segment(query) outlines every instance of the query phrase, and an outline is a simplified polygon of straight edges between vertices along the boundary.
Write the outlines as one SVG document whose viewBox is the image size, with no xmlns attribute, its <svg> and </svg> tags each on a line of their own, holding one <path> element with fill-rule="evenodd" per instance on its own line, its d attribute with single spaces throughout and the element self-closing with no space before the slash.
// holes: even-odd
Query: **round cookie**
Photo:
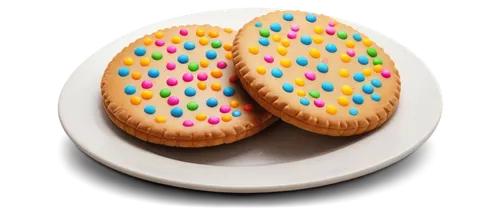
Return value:
<svg viewBox="0 0 500 214">
<path fill-rule="evenodd" d="M 374 129 L 383 124 L 390 117 L 397 107 L 401 89 L 399 74 L 391 58 L 378 46 L 366 36 L 350 27 L 324 15 L 297 11 L 275 11 L 250 21 L 237 33 L 232 52 L 237 73 L 244 88 L 258 103 L 271 113 L 296 126 L 312 132 L 334 136 L 348 136 L 360 134 Z"/>
<path fill-rule="evenodd" d="M 244 92 L 234 71 L 232 60 L 232 43 L 235 32 L 231 29 L 205 25 L 190 25 L 168 28 L 140 38 L 118 53 L 110 63 L 104 73 L 101 83 L 102 101 L 109 118 L 124 131 L 142 140 L 158 144 L 182 147 L 205 147 L 234 142 L 252 135 L 269 126 L 276 118 L 259 106 Z"/>
</svg>

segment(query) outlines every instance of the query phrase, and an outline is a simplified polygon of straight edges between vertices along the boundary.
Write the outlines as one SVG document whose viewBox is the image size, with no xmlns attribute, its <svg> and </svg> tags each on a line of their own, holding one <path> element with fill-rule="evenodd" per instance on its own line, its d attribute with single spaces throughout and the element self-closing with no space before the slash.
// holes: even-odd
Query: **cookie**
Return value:
<svg viewBox="0 0 500 214">
<path fill-rule="evenodd" d="M 348 136 L 360 134 L 377 128 L 388 120 L 397 107 L 400 95 L 401 84 L 398 70 L 388 54 L 365 35 L 327 16 L 299 11 L 276 11 L 254 19 L 248 23 L 237 33 L 232 52 L 237 73 L 245 90 L 263 107 L 276 116 L 298 127 L 312 132 L 334 136 Z"/>
<path fill-rule="evenodd" d="M 116 55 L 108 65 L 101 82 L 102 102 L 109 117 L 118 127 L 139 139 L 153 143 L 179 147 L 205 147 L 231 143 L 250 136 L 267 127 L 277 119 L 254 102 L 243 90 L 235 73 L 232 61 L 232 43 L 235 32 L 231 29 L 205 25 L 190 25 L 164 29 L 138 39 Z"/>
</svg>

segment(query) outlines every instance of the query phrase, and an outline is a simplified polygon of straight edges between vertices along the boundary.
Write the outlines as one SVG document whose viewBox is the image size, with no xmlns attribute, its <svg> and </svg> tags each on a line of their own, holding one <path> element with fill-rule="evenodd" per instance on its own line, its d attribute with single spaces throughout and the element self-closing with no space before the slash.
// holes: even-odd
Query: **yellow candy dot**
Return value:
<svg viewBox="0 0 500 214">
<path fill-rule="evenodd" d="M 157 31 L 154 35 L 157 39 L 158 37 L 158 39 L 163 37 L 164 35 L 165 34 L 161 31 Z"/>
<path fill-rule="evenodd" d="M 205 31 L 202 29 L 200 28 L 196 30 L 196 35 L 199 37 L 201 37 L 205 35 Z"/>
<path fill-rule="evenodd" d="M 232 60 L 232 53 L 231 52 L 227 52 L 225 56 L 227 58 L 225 59 Z"/>
<path fill-rule="evenodd" d="M 301 78 L 297 78 L 296 77 L 295 82 L 298 86 L 304 86 L 305 84 L 305 80 Z"/>
<path fill-rule="evenodd" d="M 304 97 L 306 94 L 306 92 L 302 90 L 297 90 L 297 95 L 301 97 Z"/>
<path fill-rule="evenodd" d="M 339 70 L 339 75 L 342 77 L 348 77 L 349 75 L 349 71 L 348 73 L 347 69 L 343 68 Z"/>
<path fill-rule="evenodd" d="M 206 83 L 202 82 L 198 82 L 197 85 L 200 90 L 205 90 L 207 86 L 206 87 Z"/>
<path fill-rule="evenodd" d="M 139 80 L 141 77 L 141 73 L 137 72 L 132 72 L 132 75 L 131 75 L 134 80 Z"/>
<path fill-rule="evenodd" d="M 148 66 L 150 63 L 150 59 L 145 57 L 144 57 L 140 59 L 140 64 L 143 66 Z"/>
<path fill-rule="evenodd" d="M 349 102 L 348 98 L 347 98 L 343 96 L 342 96 L 338 98 L 338 103 L 343 106 L 347 106 L 349 103 Z"/>
<path fill-rule="evenodd" d="M 363 43 L 366 47 L 370 47 L 372 45 L 372 41 L 370 39 L 366 38 L 363 39 Z"/>
<path fill-rule="evenodd" d="M 200 121 L 203 121 L 208 117 L 204 114 L 201 113 L 196 115 L 196 119 Z"/>
<path fill-rule="evenodd" d="M 318 49 L 313 48 L 311 49 L 310 49 L 309 53 L 311 57 L 315 58 L 319 58 L 320 57 L 320 53 Z"/>
<path fill-rule="evenodd" d="M 179 36 L 175 36 L 171 39 L 172 43 L 177 44 L 179 44 L 181 42 L 181 38 Z"/>
<path fill-rule="evenodd" d="M 341 59 L 342 61 L 348 63 L 346 62 L 350 62 L 351 58 L 350 56 L 346 54 L 342 54 L 341 57 Z"/>
<path fill-rule="evenodd" d="M 228 43 L 224 44 L 223 48 L 227 51 L 231 51 L 233 46 L 233 44 L 231 43 Z"/>
<path fill-rule="evenodd" d="M 216 31 L 212 31 L 214 30 L 210 31 L 209 31 L 208 35 L 210 36 L 208 37 L 215 38 L 219 36 L 219 33 Z"/>
<path fill-rule="evenodd" d="M 144 39 L 144 44 L 147 45 L 151 45 L 153 42 L 154 41 L 150 38 L 148 37 Z"/>
<path fill-rule="evenodd" d="M 255 55 L 259 53 L 259 49 L 255 46 L 250 46 L 252 47 L 248 47 L 250 48 L 248 49 L 250 53 L 254 54 Z"/>
<path fill-rule="evenodd" d="M 211 89 L 215 91 L 220 91 L 221 89 L 221 85 L 218 83 L 212 83 L 211 85 Z"/>
<path fill-rule="evenodd" d="M 256 71 L 258 72 L 256 73 L 262 74 L 262 75 L 266 73 L 266 68 L 262 66 L 257 66 Z"/>
<path fill-rule="evenodd" d="M 205 59 L 201 60 L 200 61 L 200 66 L 205 68 L 209 65 L 209 61 Z"/>
<path fill-rule="evenodd" d="M 232 33 L 234 31 L 230 28 L 224 28 L 224 32 L 228 33 Z"/>
<path fill-rule="evenodd" d="M 155 121 L 158 123 L 165 123 L 166 122 L 166 118 L 162 116 L 157 116 L 156 118 L 155 116 Z"/>
<path fill-rule="evenodd" d="M 370 76 L 372 72 L 371 73 L 371 69 L 367 68 L 366 68 L 364 69 L 363 69 L 362 73 L 364 74 L 362 75 L 369 76 Z"/>
<path fill-rule="evenodd" d="M 141 102 L 141 98 L 136 96 L 134 96 L 130 98 L 130 102 L 134 105 L 139 105 Z"/>
<path fill-rule="evenodd" d="M 282 58 L 280 61 L 280 64 L 284 67 L 289 68 L 291 65 L 291 60 L 286 58 Z"/>
<path fill-rule="evenodd" d="M 224 115 L 220 118 L 225 122 L 227 122 L 231 121 L 232 117 L 229 115 Z"/>
<path fill-rule="evenodd" d="M 205 37 L 203 37 L 199 39 L 199 43 L 203 46 L 207 45 L 209 42 L 209 40 Z"/>
<path fill-rule="evenodd" d="M 352 95 L 353 91 L 353 89 L 349 86 L 347 85 L 343 85 L 345 86 L 342 86 L 341 90 L 343 94 L 348 95 Z"/>
<path fill-rule="evenodd" d="M 275 34 L 272 36 L 272 40 L 276 42 L 280 42 L 281 40 L 281 38 L 279 34 Z"/>
<path fill-rule="evenodd" d="M 132 58 L 125 58 L 123 61 L 124 64 L 128 66 L 131 66 L 133 63 L 134 62 Z"/>
<path fill-rule="evenodd" d="M 346 42 L 346 46 L 349 48 L 354 48 L 355 46 L 355 45 L 354 41 L 349 40 L 349 41 Z"/>
<path fill-rule="evenodd" d="M 323 43 L 323 38 L 320 36 L 313 36 L 313 42 L 317 44 L 319 44 Z"/>
<path fill-rule="evenodd" d="M 282 39 L 284 40 L 281 40 L 281 44 L 286 47 L 289 47 L 290 45 L 290 40 L 286 39 Z"/>
<path fill-rule="evenodd" d="M 142 91 L 141 96 L 143 98 L 147 100 L 151 99 L 153 97 L 153 93 L 151 91 L 145 90 L 146 91 Z"/>
<path fill-rule="evenodd" d="M 236 100 L 234 100 L 230 102 L 230 106 L 233 108 L 237 108 L 239 106 L 239 102 Z"/>
<path fill-rule="evenodd" d="M 283 46 L 278 46 L 277 51 L 280 55 L 285 56 L 287 53 L 287 49 Z"/>
<path fill-rule="evenodd" d="M 374 71 L 378 73 L 380 73 L 382 70 L 382 66 L 380 65 L 375 65 L 373 68 Z"/>
<path fill-rule="evenodd" d="M 219 78 L 222 77 L 222 71 L 219 69 L 213 69 L 211 72 L 211 76 L 215 78 Z"/>
<path fill-rule="evenodd" d="M 331 105 L 327 105 L 326 110 L 327 113 L 330 114 L 336 114 L 337 110 L 337 109 L 336 107 Z"/>
<path fill-rule="evenodd" d="M 324 29 L 323 28 L 319 26 L 315 26 L 314 28 L 314 32 L 318 34 L 319 34 L 323 33 Z"/>
</svg>

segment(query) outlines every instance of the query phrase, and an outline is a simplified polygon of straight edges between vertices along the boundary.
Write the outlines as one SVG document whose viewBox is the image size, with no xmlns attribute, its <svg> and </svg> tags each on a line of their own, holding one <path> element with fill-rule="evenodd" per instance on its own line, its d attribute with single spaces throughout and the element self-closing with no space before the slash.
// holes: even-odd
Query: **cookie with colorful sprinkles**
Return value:
<svg viewBox="0 0 500 214">
<path fill-rule="evenodd" d="M 232 50 L 236 71 L 245 90 L 263 107 L 276 116 L 298 127 L 312 132 L 334 136 L 348 136 L 360 134 L 377 128 L 389 119 L 397 107 L 400 95 L 401 85 L 399 74 L 395 65 L 387 53 L 368 37 L 349 26 L 327 16 L 300 11 L 276 11 L 254 19 L 248 23 L 237 33 Z"/>
<path fill-rule="evenodd" d="M 104 73 L 101 83 L 102 101 L 109 118 L 124 131 L 142 140 L 153 143 L 179 147 L 205 147 L 231 143 L 250 136 L 269 126 L 276 118 L 259 106 L 244 92 L 236 75 L 232 61 L 232 44 L 235 33 L 232 29 L 206 25 L 189 25 L 163 29 L 138 39 L 126 47 L 112 59 Z"/>
</svg>

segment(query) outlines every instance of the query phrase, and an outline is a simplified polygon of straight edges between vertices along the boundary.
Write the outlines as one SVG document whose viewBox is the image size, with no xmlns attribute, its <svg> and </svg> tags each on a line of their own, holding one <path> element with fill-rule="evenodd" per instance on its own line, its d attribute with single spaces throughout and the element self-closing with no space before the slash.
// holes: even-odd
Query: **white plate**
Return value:
<svg viewBox="0 0 500 214">
<path fill-rule="evenodd" d="M 111 43 L 91 56 L 77 68 L 66 83 L 61 93 L 59 103 L 59 117 L 65 131 L 80 149 L 101 163 L 119 171 L 136 177 L 155 182 L 185 188 L 210 191 L 243 193 L 284 191 L 302 189 L 331 184 L 355 178 L 384 168 L 406 157 L 422 145 L 431 135 L 439 122 L 442 110 L 442 99 L 437 81 L 425 65 L 407 49 L 379 33 L 354 23 L 344 21 L 370 37 L 387 51 L 393 58 L 401 74 L 402 90 L 399 106 L 393 116 L 385 125 L 373 132 L 361 136 L 345 138 L 336 138 L 308 133 L 285 123 L 279 122 L 255 136 L 233 144 L 201 149 L 189 149 L 171 148 L 147 144 L 131 137 L 114 126 L 106 116 L 102 109 L 99 83 L 102 73 L 113 56 L 135 39 L 159 29 L 174 25 L 207 23 L 237 29 L 255 17 L 274 10 L 253 8 L 207 12 L 174 18 L 151 25 L 135 31 Z"/>
</svg>

